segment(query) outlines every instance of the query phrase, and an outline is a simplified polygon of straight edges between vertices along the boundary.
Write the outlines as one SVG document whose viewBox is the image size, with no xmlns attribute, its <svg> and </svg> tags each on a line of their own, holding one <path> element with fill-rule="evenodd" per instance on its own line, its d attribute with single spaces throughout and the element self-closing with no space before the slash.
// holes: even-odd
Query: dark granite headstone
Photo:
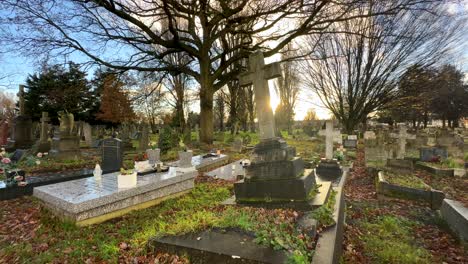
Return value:
<svg viewBox="0 0 468 264">
<path fill-rule="evenodd" d="M 328 181 L 332 181 L 337 179 L 342 176 L 343 172 L 342 168 L 336 160 L 332 160 L 322 159 L 316 169 L 316 173 L 320 178 Z"/>
<path fill-rule="evenodd" d="M 106 172 L 119 171 L 123 164 L 123 154 L 122 143 L 120 139 L 113 138 L 103 139 L 101 144 L 102 156 L 102 170 Z"/>
<path fill-rule="evenodd" d="M 430 161 L 437 157 L 439 157 L 442 159 L 447 159 L 448 157 L 448 152 L 446 148 L 444 147 L 422 147 L 424 148 L 420 148 L 420 160 L 423 161 Z"/>
</svg>

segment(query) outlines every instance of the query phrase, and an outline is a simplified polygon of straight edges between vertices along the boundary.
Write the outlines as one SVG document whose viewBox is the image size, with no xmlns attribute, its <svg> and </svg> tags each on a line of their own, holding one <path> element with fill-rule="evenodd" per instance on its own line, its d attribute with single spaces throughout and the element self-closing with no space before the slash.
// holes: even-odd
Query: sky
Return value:
<svg viewBox="0 0 468 264">
<path fill-rule="evenodd" d="M 18 92 L 18 86 L 24 83 L 28 75 L 36 72 L 39 66 L 35 64 L 34 59 L 22 56 L 16 53 L 5 53 L 0 55 L 0 91 L 3 91 L 13 96 Z M 302 120 L 310 108 L 314 109 L 320 119 L 327 119 L 330 115 L 329 111 L 325 108 L 317 98 L 306 89 L 301 89 L 297 102 L 295 112 L 296 116 L 295 117 L 296 120 Z M 452 63 L 466 73 L 466 78 L 468 82 L 468 44 L 464 44 L 462 55 L 456 58 Z M 455 4 L 450 4 L 449 9 L 453 12 L 462 12 L 466 13 L 468 10 L 468 0 L 462 0 Z M 273 81 L 269 81 L 271 97 L 271 103 L 274 108 L 280 102 L 273 87 Z M 276 61 L 280 58 L 277 56 L 273 56 L 269 58 L 266 58 L 266 63 Z M 82 56 L 75 55 L 72 60 L 76 62 L 80 62 L 80 60 L 84 60 Z M 192 111 L 199 111 L 198 102 L 191 106 Z M 464 35 L 464 39 L 463 43 L 468 43 L 468 32 Z M 88 77 L 92 77 L 92 72 L 88 72 Z"/>
</svg>

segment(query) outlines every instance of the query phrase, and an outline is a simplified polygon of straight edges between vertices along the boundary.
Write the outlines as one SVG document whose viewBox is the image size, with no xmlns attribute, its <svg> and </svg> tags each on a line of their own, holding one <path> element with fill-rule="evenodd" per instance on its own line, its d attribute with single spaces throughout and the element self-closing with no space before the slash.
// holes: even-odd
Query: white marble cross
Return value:
<svg viewBox="0 0 468 264">
<path fill-rule="evenodd" d="M 319 131 L 319 135 L 325 136 L 326 138 L 326 151 L 325 156 L 327 160 L 329 160 L 333 159 L 333 140 L 336 134 L 341 133 L 338 131 L 334 131 L 333 128 L 333 121 L 326 121 L 326 129 L 324 132 L 323 130 Z"/>
<path fill-rule="evenodd" d="M 240 75 L 239 80 L 241 86 L 253 85 L 255 93 L 256 107 L 259 125 L 260 140 L 270 139 L 275 137 L 275 130 L 274 117 L 270 102 L 270 95 L 268 85 L 268 80 L 271 79 L 281 77 L 281 71 L 279 63 L 274 63 L 265 65 L 263 53 L 260 51 L 256 51 L 249 56 L 249 71 Z"/>
</svg>

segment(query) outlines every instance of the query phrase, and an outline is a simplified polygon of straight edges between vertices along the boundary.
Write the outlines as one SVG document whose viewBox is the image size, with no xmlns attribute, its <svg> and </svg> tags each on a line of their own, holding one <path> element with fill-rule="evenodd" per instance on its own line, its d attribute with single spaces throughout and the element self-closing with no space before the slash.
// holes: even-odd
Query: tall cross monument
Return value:
<svg viewBox="0 0 468 264">
<path fill-rule="evenodd" d="M 274 117 L 270 102 L 270 94 L 268 84 L 268 80 L 271 79 L 281 77 L 281 71 L 279 63 L 277 62 L 265 65 L 263 53 L 260 51 L 256 51 L 249 56 L 249 71 L 243 74 L 241 74 L 239 78 L 241 86 L 253 85 L 255 94 L 256 107 L 259 125 L 260 138 L 261 140 L 270 139 L 275 137 L 275 128 Z"/>
</svg>

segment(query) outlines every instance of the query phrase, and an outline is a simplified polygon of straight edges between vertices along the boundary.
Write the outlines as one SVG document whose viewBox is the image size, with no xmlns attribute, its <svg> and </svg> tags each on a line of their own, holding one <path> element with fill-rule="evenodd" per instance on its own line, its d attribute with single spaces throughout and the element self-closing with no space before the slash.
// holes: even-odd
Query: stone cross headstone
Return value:
<svg viewBox="0 0 468 264">
<path fill-rule="evenodd" d="M 36 144 L 38 153 L 39 152 L 49 152 L 51 145 L 49 141 L 49 123 L 50 119 L 48 116 L 48 112 L 42 112 L 42 116 L 40 120 L 41 121 L 40 126 L 40 136 L 39 140 Z"/>
<path fill-rule="evenodd" d="M 268 80 L 271 79 L 281 77 L 281 71 L 279 63 L 273 63 L 265 65 L 263 53 L 261 51 L 257 51 L 249 55 L 249 71 L 240 75 L 239 78 L 241 86 L 253 85 L 255 94 L 256 106 L 259 128 L 260 140 L 275 138 L 275 130 L 274 117 L 270 102 L 270 94 L 268 86 Z"/>
<path fill-rule="evenodd" d="M 337 135 L 341 135 L 340 131 L 337 131 L 333 130 L 333 121 L 329 120 L 330 121 L 327 121 L 325 126 L 325 130 L 320 130 L 318 135 L 325 136 L 325 157 L 328 161 L 329 160 L 333 159 L 333 142 Z"/>
<path fill-rule="evenodd" d="M 121 146 L 121 140 L 116 138 L 109 138 L 103 140 L 101 145 L 102 165 L 102 170 L 105 172 L 111 172 L 120 170 L 123 164 L 123 150 Z"/>
<path fill-rule="evenodd" d="M 405 126 L 401 126 L 399 130 L 399 134 L 395 135 L 394 133 L 392 136 L 398 138 L 398 143 L 399 147 L 397 153 L 397 159 L 404 159 L 406 152 L 406 140 L 409 139 L 414 139 L 415 137 L 416 136 L 407 133 L 407 129 Z"/>
<path fill-rule="evenodd" d="M 48 123 L 50 120 L 50 118 L 48 116 L 48 112 L 42 112 L 42 116 L 40 120 L 41 122 L 40 139 L 41 142 L 49 141 L 48 140 L 49 134 L 48 136 L 49 127 Z"/>
<path fill-rule="evenodd" d="M 325 138 L 326 136 L 325 144 L 326 146 L 325 157 L 328 161 L 329 160 L 333 159 L 333 141 L 334 135 L 333 126 L 333 122 L 331 121 L 327 121 L 326 123 Z"/>
</svg>

